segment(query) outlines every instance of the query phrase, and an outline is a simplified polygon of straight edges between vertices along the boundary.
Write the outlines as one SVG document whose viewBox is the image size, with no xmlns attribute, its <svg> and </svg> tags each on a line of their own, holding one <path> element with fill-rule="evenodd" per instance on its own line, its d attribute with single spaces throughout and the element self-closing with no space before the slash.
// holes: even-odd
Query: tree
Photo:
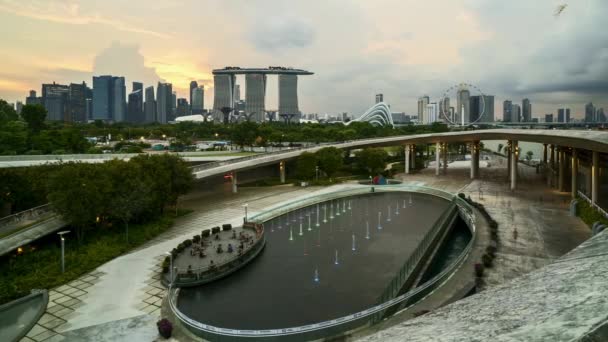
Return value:
<svg viewBox="0 0 608 342">
<path fill-rule="evenodd" d="M 527 151 L 526 156 L 526 160 L 529 161 L 532 159 L 534 153 L 532 152 L 534 151 Z"/>
<path fill-rule="evenodd" d="M 357 152 L 356 155 L 358 162 L 360 166 L 365 168 L 370 174 L 376 174 L 380 173 L 384 170 L 386 166 L 386 162 L 388 158 L 388 153 L 382 148 L 366 148 Z"/>
<path fill-rule="evenodd" d="M 18 116 L 14 108 L 10 105 L 4 100 L 0 99 L 0 124 L 11 121 L 15 121 L 18 120 Z"/>
<path fill-rule="evenodd" d="M 256 123 L 247 121 L 234 125 L 231 136 L 233 142 L 242 148 L 245 146 L 253 146 L 257 137 L 257 129 L 258 127 Z"/>
<path fill-rule="evenodd" d="M 497 152 L 500 153 L 504 146 L 502 143 L 499 143 L 497 148 Z"/>
<path fill-rule="evenodd" d="M 331 178 L 343 165 L 343 153 L 340 149 L 333 147 L 326 147 L 317 151 L 316 155 L 320 169 L 327 174 L 327 176 Z"/>
<path fill-rule="evenodd" d="M 27 137 L 28 139 L 27 129 L 24 122 L 16 121 L 9 121 L 0 127 L 0 154 L 21 154 L 27 150 Z"/>
<path fill-rule="evenodd" d="M 31 131 L 36 134 L 44 127 L 44 122 L 46 118 L 47 114 L 46 110 L 43 106 L 39 105 L 25 105 L 22 109 L 21 116 L 27 123 L 30 130 Z"/>
<path fill-rule="evenodd" d="M 298 158 L 296 164 L 296 173 L 298 178 L 306 180 L 310 180 L 315 176 L 316 172 L 317 162 L 317 156 L 313 153 L 307 152 L 303 152 Z"/>
</svg>

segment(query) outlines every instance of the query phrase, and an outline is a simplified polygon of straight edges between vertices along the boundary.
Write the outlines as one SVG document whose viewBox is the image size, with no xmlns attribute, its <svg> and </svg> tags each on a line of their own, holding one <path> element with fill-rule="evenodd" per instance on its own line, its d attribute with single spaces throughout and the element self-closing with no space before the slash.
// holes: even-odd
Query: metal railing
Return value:
<svg viewBox="0 0 608 342">
<path fill-rule="evenodd" d="M 582 191 L 578 190 L 577 192 L 580 197 L 586 201 L 594 208 L 606 218 L 608 219 L 608 212 L 605 211 L 605 210 L 595 203 L 591 202 L 593 201 L 587 197 Z"/>
<path fill-rule="evenodd" d="M 0 219 L 0 235 L 6 235 L 18 230 L 24 227 L 24 225 L 30 225 L 38 221 L 43 217 L 46 219 L 52 216 L 57 215 L 53 210 L 50 204 L 45 204 L 40 206 L 39 206 L 4 217 Z"/>
<path fill-rule="evenodd" d="M 230 329 L 217 327 L 199 322 L 183 314 L 177 307 L 177 298 L 179 294 L 179 289 L 169 287 L 168 300 L 171 311 L 186 327 L 198 335 L 216 341 L 259 340 L 275 340 L 279 337 L 294 341 L 303 341 L 320 339 L 338 335 L 376 323 L 378 318 L 384 316 L 389 310 L 392 312 L 400 310 L 426 297 L 443 284 L 462 264 L 467 258 L 473 247 L 475 239 L 475 216 L 469 203 L 443 191 L 424 187 L 402 186 L 398 189 L 391 186 L 384 186 L 380 191 L 408 191 L 412 188 L 418 188 L 429 194 L 437 194 L 444 198 L 447 194 L 458 207 L 466 222 L 473 233 L 473 237 L 459 256 L 447 267 L 427 282 L 401 295 L 362 311 L 332 320 L 301 326 L 281 329 L 247 330 Z M 274 214 L 257 214 L 256 219 L 264 220 L 281 215 L 273 211 L 277 210 L 281 212 L 286 209 L 309 204 L 304 200 L 269 209 Z M 325 201 L 332 196 L 361 193 L 361 189 L 352 189 L 319 195 L 323 198 L 313 202 Z M 366 186 L 365 193 L 370 193 Z"/>
</svg>

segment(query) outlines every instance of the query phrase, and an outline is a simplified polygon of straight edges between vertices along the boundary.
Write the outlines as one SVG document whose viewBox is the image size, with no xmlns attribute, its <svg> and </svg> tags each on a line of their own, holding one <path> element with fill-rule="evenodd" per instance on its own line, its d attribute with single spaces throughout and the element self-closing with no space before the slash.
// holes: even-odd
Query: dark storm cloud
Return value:
<svg viewBox="0 0 608 342">
<path fill-rule="evenodd" d="M 275 51 L 283 49 L 298 48 L 303 48 L 312 45 L 314 41 L 315 33 L 313 27 L 303 22 L 296 20 L 285 19 L 277 21 L 269 21 L 265 23 L 256 23 L 254 28 L 251 32 L 250 40 L 258 51 Z"/>
</svg>

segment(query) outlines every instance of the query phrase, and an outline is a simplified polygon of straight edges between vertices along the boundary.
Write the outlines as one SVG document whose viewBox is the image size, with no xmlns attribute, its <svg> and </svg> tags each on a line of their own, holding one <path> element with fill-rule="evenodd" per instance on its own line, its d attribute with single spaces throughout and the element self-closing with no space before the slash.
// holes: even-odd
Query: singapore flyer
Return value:
<svg viewBox="0 0 608 342">
<path fill-rule="evenodd" d="M 460 126 L 474 124 L 481 121 L 486 111 L 486 104 L 485 96 L 479 87 L 469 83 L 459 83 L 448 88 L 443 94 L 438 102 L 439 106 L 439 114 L 441 119 L 450 124 Z"/>
</svg>

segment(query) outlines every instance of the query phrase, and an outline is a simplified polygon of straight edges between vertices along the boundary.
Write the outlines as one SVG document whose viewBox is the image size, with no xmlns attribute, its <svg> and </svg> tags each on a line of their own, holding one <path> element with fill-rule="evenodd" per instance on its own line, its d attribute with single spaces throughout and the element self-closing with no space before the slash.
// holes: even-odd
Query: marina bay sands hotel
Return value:
<svg viewBox="0 0 608 342">
<path fill-rule="evenodd" d="M 265 102 L 267 74 L 278 75 L 278 95 L 279 103 L 278 114 L 281 116 L 300 114 L 298 105 L 297 84 L 299 75 L 312 75 L 313 73 L 305 70 L 281 67 L 271 67 L 265 68 L 251 68 L 229 67 L 213 70 L 214 80 L 214 95 L 213 116 L 215 122 L 225 122 L 224 112 L 222 114 L 222 108 L 235 108 L 235 97 L 236 75 L 245 74 L 246 97 L 245 95 L 245 113 L 251 121 L 259 122 L 263 122 L 267 120 Z"/>
</svg>

